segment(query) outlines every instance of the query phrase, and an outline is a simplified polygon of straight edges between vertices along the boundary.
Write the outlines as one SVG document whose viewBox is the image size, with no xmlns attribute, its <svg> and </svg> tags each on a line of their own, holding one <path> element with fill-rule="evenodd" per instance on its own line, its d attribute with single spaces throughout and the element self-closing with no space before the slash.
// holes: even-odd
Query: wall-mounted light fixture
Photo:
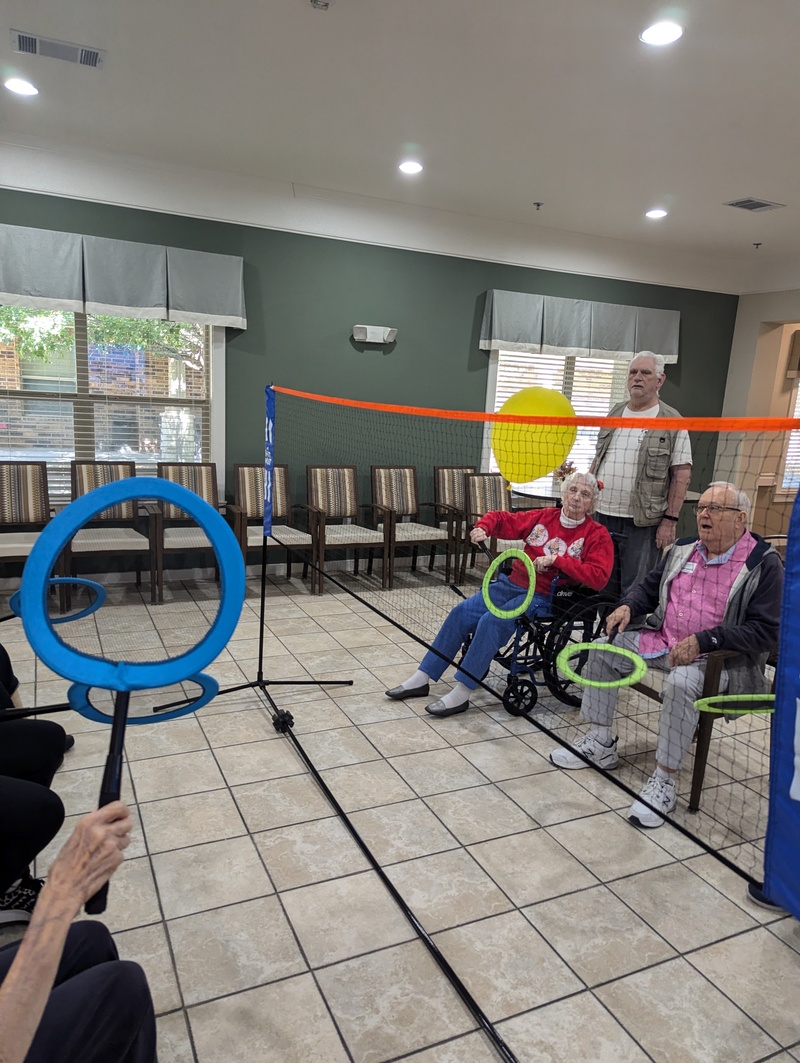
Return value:
<svg viewBox="0 0 800 1063">
<path fill-rule="evenodd" d="M 365 325 L 357 325 L 353 325 L 352 335 L 353 339 L 358 342 L 370 344 L 389 344 L 394 342 L 397 336 L 397 329 L 392 327 Z"/>
</svg>

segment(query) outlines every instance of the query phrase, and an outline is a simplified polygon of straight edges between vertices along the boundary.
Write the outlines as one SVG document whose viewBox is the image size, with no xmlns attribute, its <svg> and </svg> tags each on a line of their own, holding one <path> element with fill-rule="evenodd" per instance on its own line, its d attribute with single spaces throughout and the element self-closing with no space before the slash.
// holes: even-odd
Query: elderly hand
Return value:
<svg viewBox="0 0 800 1063">
<path fill-rule="evenodd" d="M 676 531 L 677 527 L 676 522 L 667 520 L 662 520 L 657 529 L 655 539 L 655 543 L 658 549 L 663 549 L 673 544 L 676 538 Z"/>
<path fill-rule="evenodd" d="M 700 654 L 700 650 L 699 643 L 696 636 L 692 635 L 676 644 L 669 652 L 668 662 L 671 667 L 689 664 L 697 658 Z"/>
<path fill-rule="evenodd" d="M 612 636 L 617 628 L 620 634 L 626 630 L 631 618 L 631 610 L 629 606 L 625 605 L 621 605 L 611 612 L 607 618 L 605 627 L 607 636 Z"/>
<path fill-rule="evenodd" d="M 118 800 L 82 817 L 78 822 L 73 833 L 62 848 L 55 860 L 48 875 L 45 888 L 50 894 L 57 893 L 65 900 L 70 900 L 76 911 L 106 883 L 123 860 L 122 852 L 130 843 L 131 819 L 128 809 Z"/>
<path fill-rule="evenodd" d="M 553 565 L 556 555 L 544 555 L 535 558 L 533 563 L 536 571 L 543 571 Z"/>
<path fill-rule="evenodd" d="M 480 527 L 475 527 L 470 532 L 470 539 L 473 544 L 478 544 L 485 541 L 490 537 L 484 529 Z"/>
</svg>

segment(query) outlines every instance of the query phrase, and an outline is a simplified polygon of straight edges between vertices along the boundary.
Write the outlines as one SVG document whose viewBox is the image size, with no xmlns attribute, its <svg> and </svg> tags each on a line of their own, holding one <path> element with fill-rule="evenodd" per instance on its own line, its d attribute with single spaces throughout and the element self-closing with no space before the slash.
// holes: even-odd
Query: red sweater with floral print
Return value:
<svg viewBox="0 0 800 1063">
<path fill-rule="evenodd" d="M 606 528 L 588 516 L 575 528 L 564 527 L 560 520 L 561 509 L 553 508 L 515 512 L 495 511 L 486 514 L 475 524 L 494 538 L 509 540 L 524 539 L 524 550 L 531 559 L 546 555 L 555 555 L 552 566 L 536 574 L 536 593 L 549 595 L 553 581 L 559 574 L 575 583 L 585 585 L 595 590 L 602 590 L 610 578 L 614 558 L 612 541 Z M 518 586 L 527 588 L 529 584 L 527 570 L 521 560 L 514 558 L 510 578 Z"/>
</svg>

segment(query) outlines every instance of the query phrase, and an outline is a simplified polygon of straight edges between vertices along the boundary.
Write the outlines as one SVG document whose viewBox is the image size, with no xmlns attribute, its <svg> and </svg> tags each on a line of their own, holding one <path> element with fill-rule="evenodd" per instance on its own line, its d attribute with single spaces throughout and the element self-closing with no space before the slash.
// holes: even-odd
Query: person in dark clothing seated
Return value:
<svg viewBox="0 0 800 1063">
<path fill-rule="evenodd" d="M 781 606 L 783 567 L 775 547 L 747 529 L 751 500 L 732 483 L 715 482 L 703 493 L 696 507 L 698 535 L 678 540 L 657 567 L 624 597 L 606 621 L 606 633 L 615 637 L 614 645 L 638 652 L 653 667 L 666 672 L 656 754 L 656 770 L 639 794 L 648 804 L 636 800 L 631 807 L 628 818 L 639 827 L 659 828 L 678 803 L 674 778 L 693 739 L 699 715 L 694 706 L 702 691 L 708 652 L 728 649 L 719 693 L 760 694 L 768 690 L 765 668 L 768 653 L 777 646 Z M 587 760 L 609 771 L 618 766 L 617 743 L 611 728 L 620 689 L 588 687 L 582 698 L 582 715 L 592 726 L 574 746 Z M 584 677 L 607 683 L 630 673 L 633 663 L 619 654 L 589 653 Z M 558 767 L 575 770 L 587 767 L 586 761 L 563 747 L 551 752 L 550 759 Z"/>
<path fill-rule="evenodd" d="M 156 1031 L 153 1005 L 146 977 L 138 964 L 120 960 L 110 933 L 101 923 L 92 921 L 72 922 L 88 899 L 106 883 L 123 859 L 123 852 L 130 842 L 131 821 L 127 807 L 116 801 L 82 817 L 53 864 L 22 941 L 0 950 L 0 1057 L 4 1063 L 156 1063 Z"/>
<path fill-rule="evenodd" d="M 600 591 L 608 581 L 613 567 L 613 545 L 608 531 L 590 517 L 598 498 L 598 484 L 593 474 L 577 472 L 565 478 L 562 484 L 563 507 L 518 512 L 498 511 L 485 514 L 470 532 L 471 541 L 476 544 L 493 537 L 505 540 L 524 540 L 525 553 L 532 559 L 536 573 L 535 595 L 525 615 L 532 617 L 549 611 L 551 586 L 557 576 Z M 515 619 L 499 619 L 487 609 L 482 593 L 478 592 L 452 609 L 416 672 L 401 685 L 386 691 L 386 696 L 395 700 L 428 696 L 430 682 L 439 680 L 468 637 L 473 635 L 468 650 L 455 675 L 457 682 L 450 692 L 425 708 L 433 716 L 444 717 L 463 712 L 468 708 L 470 695 L 487 671 L 494 656 L 513 634 Z M 519 559 L 515 558 L 510 575 L 501 574 L 491 588 L 491 600 L 500 609 L 511 611 L 523 602 L 529 590 L 528 570 Z"/>
<path fill-rule="evenodd" d="M 30 865 L 34 859 L 56 835 L 64 820 L 64 808 L 60 799 L 50 788 L 55 773 L 61 764 L 66 750 L 74 746 L 74 740 L 58 723 L 42 720 L 2 720 L 5 710 L 20 707 L 19 684 L 6 651 L 0 644 L 0 924 L 28 921 L 43 883 L 30 874 Z"/>
</svg>

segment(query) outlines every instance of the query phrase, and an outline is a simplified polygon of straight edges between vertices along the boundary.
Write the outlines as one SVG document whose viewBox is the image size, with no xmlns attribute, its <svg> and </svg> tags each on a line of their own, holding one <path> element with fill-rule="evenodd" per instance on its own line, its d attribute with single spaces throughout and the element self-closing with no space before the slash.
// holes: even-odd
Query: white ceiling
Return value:
<svg viewBox="0 0 800 1063">
<path fill-rule="evenodd" d="M 668 10 L 646 0 L 338 0 L 325 12 L 303 0 L 6 0 L 0 12 L 0 69 L 27 77 L 41 89 L 33 100 L 0 93 L 0 127 L 6 137 L 30 138 L 185 167 L 195 167 L 459 213 L 502 223 L 541 227 L 553 243 L 559 231 L 633 242 L 645 251 L 710 256 L 753 273 L 753 262 L 798 263 L 800 248 L 800 83 L 797 50 L 800 34 L 800 4 L 795 0 L 693 0 Z M 98 71 L 11 51 L 11 28 L 108 50 L 105 67 Z M 685 36 L 673 46 L 653 50 L 637 40 L 641 29 L 666 12 L 685 24 Z M 755 216 L 721 204 L 744 195 L 779 201 L 786 208 Z M 399 174 L 397 164 L 406 154 L 418 155 L 426 170 L 414 179 Z M 671 210 L 664 222 L 649 222 L 642 214 L 655 205 Z"/>
</svg>

